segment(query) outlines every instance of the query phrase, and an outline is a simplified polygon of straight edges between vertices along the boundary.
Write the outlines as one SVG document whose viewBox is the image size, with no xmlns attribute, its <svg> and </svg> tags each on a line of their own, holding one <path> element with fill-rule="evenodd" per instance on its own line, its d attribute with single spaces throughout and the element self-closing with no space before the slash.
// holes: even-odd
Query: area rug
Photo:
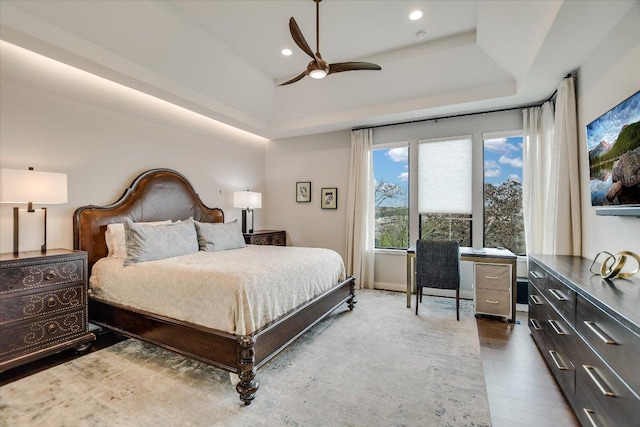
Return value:
<svg viewBox="0 0 640 427">
<path fill-rule="evenodd" d="M 358 303 L 353 311 L 339 309 L 257 372 L 260 387 L 252 404 L 246 407 L 239 399 L 226 372 L 134 339 L 130 339 L 0 387 L 0 425 L 13 426 L 414 426 L 490 426 L 490 418 L 475 319 L 471 302 L 462 300 L 460 321 L 455 321 L 455 300 L 445 298 L 425 297 L 418 317 L 406 305 L 405 294 L 364 290 L 357 292 Z"/>
</svg>

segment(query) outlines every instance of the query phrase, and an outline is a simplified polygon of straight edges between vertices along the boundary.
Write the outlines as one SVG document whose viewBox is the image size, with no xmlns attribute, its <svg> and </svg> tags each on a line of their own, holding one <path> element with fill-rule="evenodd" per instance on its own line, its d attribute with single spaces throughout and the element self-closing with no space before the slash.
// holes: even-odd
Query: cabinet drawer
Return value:
<svg viewBox="0 0 640 427">
<path fill-rule="evenodd" d="M 614 372 L 585 344 L 581 343 L 577 348 L 579 356 L 579 364 L 576 368 L 576 394 L 574 407 L 577 415 L 583 425 L 590 426 L 594 423 L 598 426 L 628 426 L 637 425 L 639 414 L 640 400 Z"/>
<path fill-rule="evenodd" d="M 545 339 L 546 348 L 544 354 L 548 364 L 567 399 L 571 404 L 574 395 L 575 385 L 575 371 L 577 363 L 575 360 L 575 345 L 577 337 L 574 331 L 559 314 L 550 308 L 547 311 Z"/>
<path fill-rule="evenodd" d="M 503 316 L 508 317 L 510 316 L 511 302 L 511 296 L 509 292 L 489 289 L 476 289 L 476 299 L 475 303 L 476 307 L 476 313 Z"/>
<path fill-rule="evenodd" d="M 475 278 L 475 285 L 477 289 L 492 289 L 496 290 L 509 291 L 511 287 L 511 269 L 509 265 L 476 263 L 474 272 Z"/>
<path fill-rule="evenodd" d="M 585 340 L 608 364 L 636 393 L 640 394 L 640 337 L 586 300 L 581 296 L 577 296 L 576 328 Z"/>
<path fill-rule="evenodd" d="M 39 288 L 52 285 L 76 282 L 81 282 L 85 280 L 84 259 L 75 259 L 71 260 L 58 262 L 50 262 L 39 264 L 30 263 L 30 265 L 9 267 L 0 270 L 0 294 L 19 291 Z"/>
<path fill-rule="evenodd" d="M 528 288 L 529 290 L 528 294 L 529 302 L 528 320 L 530 332 L 536 343 L 543 352 L 545 347 L 545 341 L 547 312 L 547 302 L 532 282 L 529 282 Z"/>
<path fill-rule="evenodd" d="M 86 312 L 83 308 L 74 311 L 28 322 L 16 325 L 6 326 L 0 327 L 0 339 L 2 343 L 0 358 L 3 359 L 9 356 L 14 356 L 24 353 L 29 353 L 42 348 L 43 349 L 60 342 L 64 342 L 75 335 L 81 336 L 87 332 Z"/>
<path fill-rule="evenodd" d="M 16 322 L 35 317 L 80 307 L 84 305 L 85 297 L 83 283 L 65 288 L 50 290 L 43 292 L 11 298 L 0 299 L 0 326 L 11 322 Z"/>
<path fill-rule="evenodd" d="M 528 265 L 529 271 L 528 278 L 530 282 L 533 282 L 536 287 L 541 291 L 546 291 L 546 282 L 550 276 L 540 265 L 533 261 L 529 259 L 529 267 Z"/>
<path fill-rule="evenodd" d="M 568 322 L 573 327 L 575 323 L 576 293 L 565 285 L 552 277 L 546 281 L 546 288 L 543 293 L 550 305 L 556 309 Z"/>
</svg>

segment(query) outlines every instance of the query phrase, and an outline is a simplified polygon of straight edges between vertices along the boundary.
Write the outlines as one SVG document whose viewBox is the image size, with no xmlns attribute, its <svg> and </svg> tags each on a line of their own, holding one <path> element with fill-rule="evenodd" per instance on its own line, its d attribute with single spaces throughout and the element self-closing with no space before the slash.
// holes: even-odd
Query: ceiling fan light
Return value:
<svg viewBox="0 0 640 427">
<path fill-rule="evenodd" d="M 320 69 L 317 69 L 310 71 L 309 76 L 312 78 L 317 79 L 321 79 L 327 76 L 327 72 L 324 70 Z"/>
</svg>

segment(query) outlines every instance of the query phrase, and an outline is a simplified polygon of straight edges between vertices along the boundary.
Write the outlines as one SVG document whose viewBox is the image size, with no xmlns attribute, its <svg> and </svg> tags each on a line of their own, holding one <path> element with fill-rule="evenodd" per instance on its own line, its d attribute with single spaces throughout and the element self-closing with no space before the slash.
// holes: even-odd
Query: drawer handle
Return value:
<svg viewBox="0 0 640 427">
<path fill-rule="evenodd" d="M 595 415 L 595 412 L 592 410 L 587 408 L 583 408 L 583 410 L 592 427 L 598 427 L 598 426 L 593 418 L 593 415 Z"/>
<path fill-rule="evenodd" d="M 555 350 L 549 350 L 549 353 L 554 363 L 559 370 L 568 370 L 568 368 L 559 362 L 560 358 L 560 357 Z"/>
<path fill-rule="evenodd" d="M 500 302 L 496 300 L 486 300 L 487 303 L 492 304 L 497 304 Z"/>
<path fill-rule="evenodd" d="M 560 326 L 559 326 L 555 320 L 549 320 L 548 322 L 551 326 L 554 331 L 557 335 L 565 335 L 565 334 Z"/>
<path fill-rule="evenodd" d="M 496 276 L 486 276 L 486 279 L 496 280 L 500 278 Z"/>
<path fill-rule="evenodd" d="M 52 334 L 56 332 L 57 328 L 56 324 L 52 323 L 53 324 L 49 324 L 47 328 L 47 332 L 50 334 Z"/>
<path fill-rule="evenodd" d="M 44 278 L 44 280 L 51 280 L 55 277 L 55 273 L 52 271 L 48 271 L 50 272 L 45 273 Z"/>
<path fill-rule="evenodd" d="M 530 319 L 529 322 L 533 329 L 537 331 L 542 331 L 543 329 L 540 325 L 536 319 Z"/>
<path fill-rule="evenodd" d="M 614 397 L 616 396 L 614 392 L 604 387 L 603 382 L 598 379 L 597 374 L 594 367 L 589 365 L 583 365 L 583 367 L 591 379 L 604 396 L 610 397 Z"/>
<path fill-rule="evenodd" d="M 540 275 L 539 275 L 537 271 L 531 271 L 530 273 L 534 278 L 538 279 L 542 279 L 544 277 Z"/>
<path fill-rule="evenodd" d="M 52 296 L 47 299 L 47 306 L 51 308 L 55 307 L 57 303 L 56 298 Z"/>
<path fill-rule="evenodd" d="M 549 292 L 550 293 L 559 301 L 568 301 L 568 298 L 561 294 L 558 290 L 554 289 L 550 289 Z"/>
<path fill-rule="evenodd" d="M 584 321 L 584 324 L 599 338 L 606 344 L 612 345 L 617 344 L 614 340 L 601 331 L 594 322 L 588 321 Z"/>
<path fill-rule="evenodd" d="M 534 305 L 543 305 L 543 303 L 539 298 L 539 296 L 533 294 L 529 296 L 530 299 Z"/>
</svg>

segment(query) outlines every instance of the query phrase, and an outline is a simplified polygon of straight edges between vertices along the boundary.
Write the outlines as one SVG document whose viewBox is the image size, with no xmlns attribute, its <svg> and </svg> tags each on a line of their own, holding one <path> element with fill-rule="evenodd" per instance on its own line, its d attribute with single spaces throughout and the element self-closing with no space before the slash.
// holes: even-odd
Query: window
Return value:
<svg viewBox="0 0 640 427">
<path fill-rule="evenodd" d="M 419 233 L 421 238 L 436 240 L 457 240 L 461 246 L 471 246 L 472 190 L 472 143 L 471 136 L 453 138 L 428 140 L 419 141 L 418 150 L 418 211 L 420 215 Z"/>
<path fill-rule="evenodd" d="M 484 247 L 504 247 L 519 255 L 526 254 L 522 202 L 522 149 L 523 139 L 521 135 L 506 134 L 502 136 L 494 135 L 484 135 Z"/>
<path fill-rule="evenodd" d="M 409 232 L 409 181 L 408 142 L 391 144 L 373 150 L 373 168 L 375 183 L 375 248 L 404 249 L 408 248 Z"/>
</svg>

